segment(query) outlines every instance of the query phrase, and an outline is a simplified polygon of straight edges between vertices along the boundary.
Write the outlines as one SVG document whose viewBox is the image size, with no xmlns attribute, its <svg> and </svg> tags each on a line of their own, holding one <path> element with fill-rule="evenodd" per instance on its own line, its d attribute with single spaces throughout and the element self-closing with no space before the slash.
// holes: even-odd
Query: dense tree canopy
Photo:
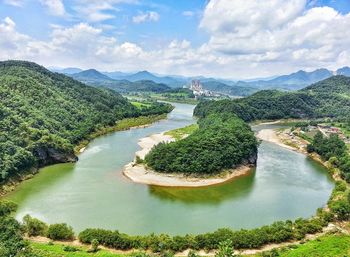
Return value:
<svg viewBox="0 0 350 257">
<path fill-rule="evenodd" d="M 127 100 L 115 91 L 90 87 L 61 74 L 53 73 L 42 67 L 33 63 L 18 61 L 0 62 L 0 183 L 10 176 L 31 168 L 60 161 L 74 160 L 73 146 L 99 128 L 107 126 L 114 125 L 116 121 L 126 117 L 134 117 L 143 115 L 164 113 L 170 111 L 169 106 L 164 104 L 153 105 L 148 108 L 139 109 L 130 104 Z"/>
<path fill-rule="evenodd" d="M 326 137 L 319 131 L 314 137 L 312 142 L 307 147 L 308 152 L 315 152 L 319 154 L 325 161 L 330 161 L 334 165 L 340 168 L 343 178 L 349 182 L 350 182 L 350 157 L 348 153 L 348 149 L 344 141 L 339 138 L 338 135 L 331 135 L 330 137 Z"/>
<path fill-rule="evenodd" d="M 15 211 L 17 206 L 13 203 L 4 201 L 0 201 L 0 256 L 12 256 L 35 257 L 39 257 L 31 252 L 31 250 L 28 246 L 28 242 L 23 239 L 23 230 L 20 223 L 16 219 L 11 216 L 11 213 Z"/>
<path fill-rule="evenodd" d="M 266 90 L 260 91 L 248 97 L 234 100 L 208 101 L 199 103 L 195 110 L 194 114 L 199 117 L 203 117 L 211 113 L 217 113 L 228 112 L 237 114 L 241 118 L 246 121 L 260 120 L 265 119 L 298 118 L 340 117 L 350 113 L 350 78 L 343 76 L 335 76 L 314 84 L 301 90 L 294 92 L 283 92 L 275 90 Z"/>
<path fill-rule="evenodd" d="M 218 172 L 224 169 L 231 169 L 243 163 L 255 163 L 257 151 L 257 141 L 249 126 L 235 115 L 225 113 L 221 115 L 212 115 L 200 120 L 199 121 L 199 129 L 186 138 L 178 141 L 166 144 L 162 143 L 153 148 L 145 158 L 146 164 L 159 172 L 177 172 L 191 174 L 210 174 Z"/>
</svg>

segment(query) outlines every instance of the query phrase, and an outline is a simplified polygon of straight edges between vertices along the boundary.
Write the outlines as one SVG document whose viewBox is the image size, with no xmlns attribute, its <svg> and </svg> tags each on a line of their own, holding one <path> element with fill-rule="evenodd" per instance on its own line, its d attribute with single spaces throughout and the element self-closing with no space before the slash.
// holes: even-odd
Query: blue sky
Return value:
<svg viewBox="0 0 350 257">
<path fill-rule="evenodd" d="M 26 1 L 14 1 L 14 3 L 21 3 L 20 9 L 17 5 L 7 4 L 13 1 L 2 1 L 0 5 L 0 20 L 10 16 L 16 23 L 19 32 L 25 33 L 33 37 L 43 40 L 47 39 L 52 25 L 71 26 L 79 22 L 86 22 L 101 28 L 106 25 L 105 34 L 111 36 L 115 36 L 121 41 L 129 41 L 143 44 L 147 47 L 154 47 L 154 43 L 159 44 L 165 44 L 174 39 L 188 39 L 195 45 L 201 44 L 207 40 L 207 35 L 198 29 L 198 25 L 201 13 L 205 7 L 206 1 L 202 0 L 182 0 L 176 1 L 172 0 L 158 1 L 146 0 L 123 2 L 115 4 L 115 10 L 105 10 L 101 12 L 112 17 L 95 21 L 80 15 L 76 8 L 77 1 L 70 1 L 66 0 L 62 1 L 68 16 L 59 16 L 51 15 L 46 6 L 42 4 L 37 0 L 28 0 Z M 158 21 L 147 21 L 136 23 L 131 18 L 148 12 L 154 12 L 160 15 Z"/>
<path fill-rule="evenodd" d="M 133 71 L 146 69 L 159 73 L 186 75 L 201 75 L 232 78 L 244 78 L 275 75 L 302 69 L 309 70 L 322 67 L 334 69 L 340 66 L 349 65 L 348 33 L 350 25 L 350 0 L 344 0 L 266 0 L 262 1 L 256 0 L 247 1 L 241 0 L 167 0 L 161 1 L 151 0 L 0 0 L 0 59 L 25 59 L 35 61 L 47 66 L 94 68 L 109 70 Z"/>
</svg>

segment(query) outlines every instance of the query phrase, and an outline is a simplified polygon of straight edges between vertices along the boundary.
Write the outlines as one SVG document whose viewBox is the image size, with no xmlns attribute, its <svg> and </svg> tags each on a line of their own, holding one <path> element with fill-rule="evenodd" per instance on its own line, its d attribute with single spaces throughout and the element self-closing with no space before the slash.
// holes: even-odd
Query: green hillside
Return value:
<svg viewBox="0 0 350 257">
<path fill-rule="evenodd" d="M 275 90 L 266 90 L 260 91 L 248 97 L 240 99 L 208 102 L 201 102 L 196 108 L 194 112 L 195 116 L 203 117 L 211 113 L 231 112 L 236 114 L 244 120 L 249 121 L 267 119 L 298 118 L 342 117 L 350 113 L 350 103 L 349 99 L 350 93 L 350 78 L 343 76 L 332 77 L 295 92 L 282 92 Z"/>
<path fill-rule="evenodd" d="M 91 133 L 103 127 L 115 125 L 116 121 L 126 117 L 134 117 L 142 115 L 164 113 L 170 111 L 169 106 L 159 104 L 145 109 L 139 109 L 135 107 L 115 91 L 90 87 L 62 74 L 53 73 L 34 63 L 19 61 L 0 62 L 0 177 L 0 183 L 12 176 L 36 167 L 59 162 L 75 161 L 76 157 L 73 153 L 73 147 Z"/>
</svg>

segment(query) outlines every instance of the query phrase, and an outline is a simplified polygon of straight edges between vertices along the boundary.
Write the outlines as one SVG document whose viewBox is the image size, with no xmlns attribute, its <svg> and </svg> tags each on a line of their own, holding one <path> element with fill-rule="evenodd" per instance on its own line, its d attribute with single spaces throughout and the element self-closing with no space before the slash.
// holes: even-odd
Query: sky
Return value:
<svg viewBox="0 0 350 257">
<path fill-rule="evenodd" d="M 17 59 L 33 61 L 48 67 L 78 67 L 84 69 L 93 68 L 104 71 L 118 71 L 129 72 L 145 70 L 161 74 L 192 76 L 205 76 L 235 79 L 245 79 L 286 74 L 302 69 L 310 71 L 319 68 L 327 68 L 333 70 L 345 66 L 350 66 L 350 0 L 161 0 L 0 0 L 0 60 Z"/>
</svg>

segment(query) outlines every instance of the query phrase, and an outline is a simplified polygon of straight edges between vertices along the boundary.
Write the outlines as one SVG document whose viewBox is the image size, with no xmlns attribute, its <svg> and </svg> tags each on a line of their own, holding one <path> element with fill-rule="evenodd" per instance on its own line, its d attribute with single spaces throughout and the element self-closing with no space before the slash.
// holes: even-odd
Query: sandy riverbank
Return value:
<svg viewBox="0 0 350 257">
<path fill-rule="evenodd" d="M 282 139 L 277 133 L 275 129 L 262 129 L 257 133 L 256 137 L 261 140 L 267 141 L 278 145 L 282 147 L 287 148 L 291 150 L 295 150 L 296 149 L 284 143 Z"/>
<path fill-rule="evenodd" d="M 226 182 L 240 176 L 248 175 L 252 168 L 251 166 L 241 166 L 233 170 L 228 171 L 221 173 L 217 176 L 208 178 L 192 177 L 185 176 L 181 174 L 171 174 L 159 173 L 146 168 L 143 164 L 136 164 L 135 161 L 128 164 L 124 167 L 123 174 L 128 178 L 134 182 L 144 184 L 161 186 L 172 187 L 201 187 L 219 184 Z M 176 140 L 170 136 L 163 133 L 155 134 L 145 138 L 141 139 L 138 144 L 143 148 L 134 154 L 142 159 L 143 159 L 153 146 L 161 142 L 170 142 Z"/>
</svg>

